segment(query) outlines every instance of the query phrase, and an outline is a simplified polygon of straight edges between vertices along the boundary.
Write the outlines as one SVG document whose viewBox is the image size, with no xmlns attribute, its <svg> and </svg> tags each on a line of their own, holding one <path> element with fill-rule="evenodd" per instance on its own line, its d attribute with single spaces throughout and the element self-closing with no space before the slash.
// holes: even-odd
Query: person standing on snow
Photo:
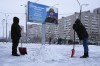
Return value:
<svg viewBox="0 0 100 66">
<path fill-rule="evenodd" d="M 52 38 L 50 36 L 49 38 L 49 43 L 51 46 L 51 42 Z"/>
<path fill-rule="evenodd" d="M 88 45 L 87 40 L 88 42 L 88 37 L 89 37 L 85 27 L 83 25 L 79 19 L 77 19 L 73 25 L 73 29 L 74 29 L 78 36 L 80 41 L 82 40 L 83 42 L 84 51 L 84 55 L 79 58 L 85 58 L 89 57 L 88 49 Z"/>
<path fill-rule="evenodd" d="M 11 27 L 11 33 L 12 45 L 12 55 L 15 56 L 21 56 L 17 54 L 17 48 L 19 41 L 19 40 L 21 36 L 21 29 L 19 25 L 19 18 L 18 17 L 14 17 L 13 19 L 13 23 Z"/>
</svg>

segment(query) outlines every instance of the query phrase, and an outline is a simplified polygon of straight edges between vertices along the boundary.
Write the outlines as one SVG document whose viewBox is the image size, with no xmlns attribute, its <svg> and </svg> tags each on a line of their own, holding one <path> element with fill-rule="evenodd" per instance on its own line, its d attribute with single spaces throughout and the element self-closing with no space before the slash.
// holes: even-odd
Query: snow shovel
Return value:
<svg viewBox="0 0 100 66">
<path fill-rule="evenodd" d="M 71 52 L 72 50 L 71 57 L 74 57 L 75 51 L 75 30 L 74 32 L 74 38 L 73 49 L 72 48 Z"/>
<path fill-rule="evenodd" d="M 27 49 L 24 47 L 22 47 L 22 39 L 21 42 L 21 47 L 19 47 L 19 51 L 21 55 L 23 55 L 27 54 Z"/>
</svg>

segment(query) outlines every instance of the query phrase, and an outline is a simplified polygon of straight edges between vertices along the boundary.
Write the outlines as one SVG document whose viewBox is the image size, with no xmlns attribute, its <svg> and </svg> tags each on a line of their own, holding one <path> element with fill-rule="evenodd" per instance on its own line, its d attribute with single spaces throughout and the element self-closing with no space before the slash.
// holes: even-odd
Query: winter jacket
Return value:
<svg viewBox="0 0 100 66">
<path fill-rule="evenodd" d="M 52 17 L 48 16 L 45 20 L 45 22 L 51 23 L 58 24 L 58 22 L 56 18 L 57 17 Z"/>
<path fill-rule="evenodd" d="M 85 27 L 84 27 L 79 19 L 77 19 L 73 25 L 73 28 L 77 34 L 79 38 L 79 40 L 83 40 L 84 38 L 88 38 L 88 34 Z"/>
<path fill-rule="evenodd" d="M 21 29 L 18 23 L 20 23 L 16 21 L 12 24 L 11 29 L 11 39 L 16 39 L 16 40 L 20 38 L 21 36 Z"/>
</svg>

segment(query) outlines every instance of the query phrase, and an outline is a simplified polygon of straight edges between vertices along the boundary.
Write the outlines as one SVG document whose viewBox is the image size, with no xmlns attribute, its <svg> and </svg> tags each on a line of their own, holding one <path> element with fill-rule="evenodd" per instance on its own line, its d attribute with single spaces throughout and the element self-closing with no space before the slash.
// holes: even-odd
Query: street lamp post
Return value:
<svg viewBox="0 0 100 66">
<path fill-rule="evenodd" d="M 80 22 L 81 20 L 82 12 L 82 8 L 83 6 L 87 6 L 89 4 L 79 4 L 81 3 L 77 0 L 78 3 L 80 8 L 80 13 L 79 18 L 80 16 Z"/>
<path fill-rule="evenodd" d="M 6 44 L 7 42 L 7 19 L 9 15 L 6 15 L 5 13 L 6 19 Z"/>
<path fill-rule="evenodd" d="M 81 21 L 82 11 L 82 6 L 87 6 L 89 4 L 82 4 L 80 7 L 80 19 Z"/>
<path fill-rule="evenodd" d="M 27 42 L 27 5 L 23 4 L 25 5 L 21 5 L 19 6 L 24 6 L 25 8 L 25 15 L 26 19 L 25 17 L 26 21 L 26 44 Z"/>
<path fill-rule="evenodd" d="M 36 2 L 40 1 L 38 0 L 34 1 Z"/>
<path fill-rule="evenodd" d="M 3 44 L 4 42 L 4 23 L 5 19 L 2 20 L 3 32 Z"/>
<path fill-rule="evenodd" d="M 60 4 L 55 4 L 51 7 L 54 7 L 55 6 Z"/>
</svg>

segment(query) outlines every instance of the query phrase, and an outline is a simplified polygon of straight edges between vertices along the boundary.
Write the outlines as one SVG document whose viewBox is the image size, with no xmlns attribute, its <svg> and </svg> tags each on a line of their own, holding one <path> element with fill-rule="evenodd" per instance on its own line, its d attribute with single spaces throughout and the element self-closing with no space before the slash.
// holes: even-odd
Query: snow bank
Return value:
<svg viewBox="0 0 100 66">
<path fill-rule="evenodd" d="M 93 46 L 95 45 L 89 46 L 90 57 L 89 58 L 85 58 L 83 59 L 79 58 L 82 54 L 83 56 L 83 49 L 82 45 L 76 45 L 75 48 L 75 57 L 73 58 L 70 57 L 71 53 L 72 45 L 51 45 L 45 44 L 47 45 L 35 44 L 24 44 L 23 46 L 27 48 L 28 54 L 26 55 L 22 55 L 18 57 L 12 56 L 11 53 L 11 45 L 12 47 L 11 43 L 7 43 L 7 44 L 0 43 L 0 66 L 66 66 L 70 65 L 71 66 L 100 66 L 100 62 L 99 64 L 100 60 L 99 58 L 100 56 L 100 46 Z"/>
</svg>

